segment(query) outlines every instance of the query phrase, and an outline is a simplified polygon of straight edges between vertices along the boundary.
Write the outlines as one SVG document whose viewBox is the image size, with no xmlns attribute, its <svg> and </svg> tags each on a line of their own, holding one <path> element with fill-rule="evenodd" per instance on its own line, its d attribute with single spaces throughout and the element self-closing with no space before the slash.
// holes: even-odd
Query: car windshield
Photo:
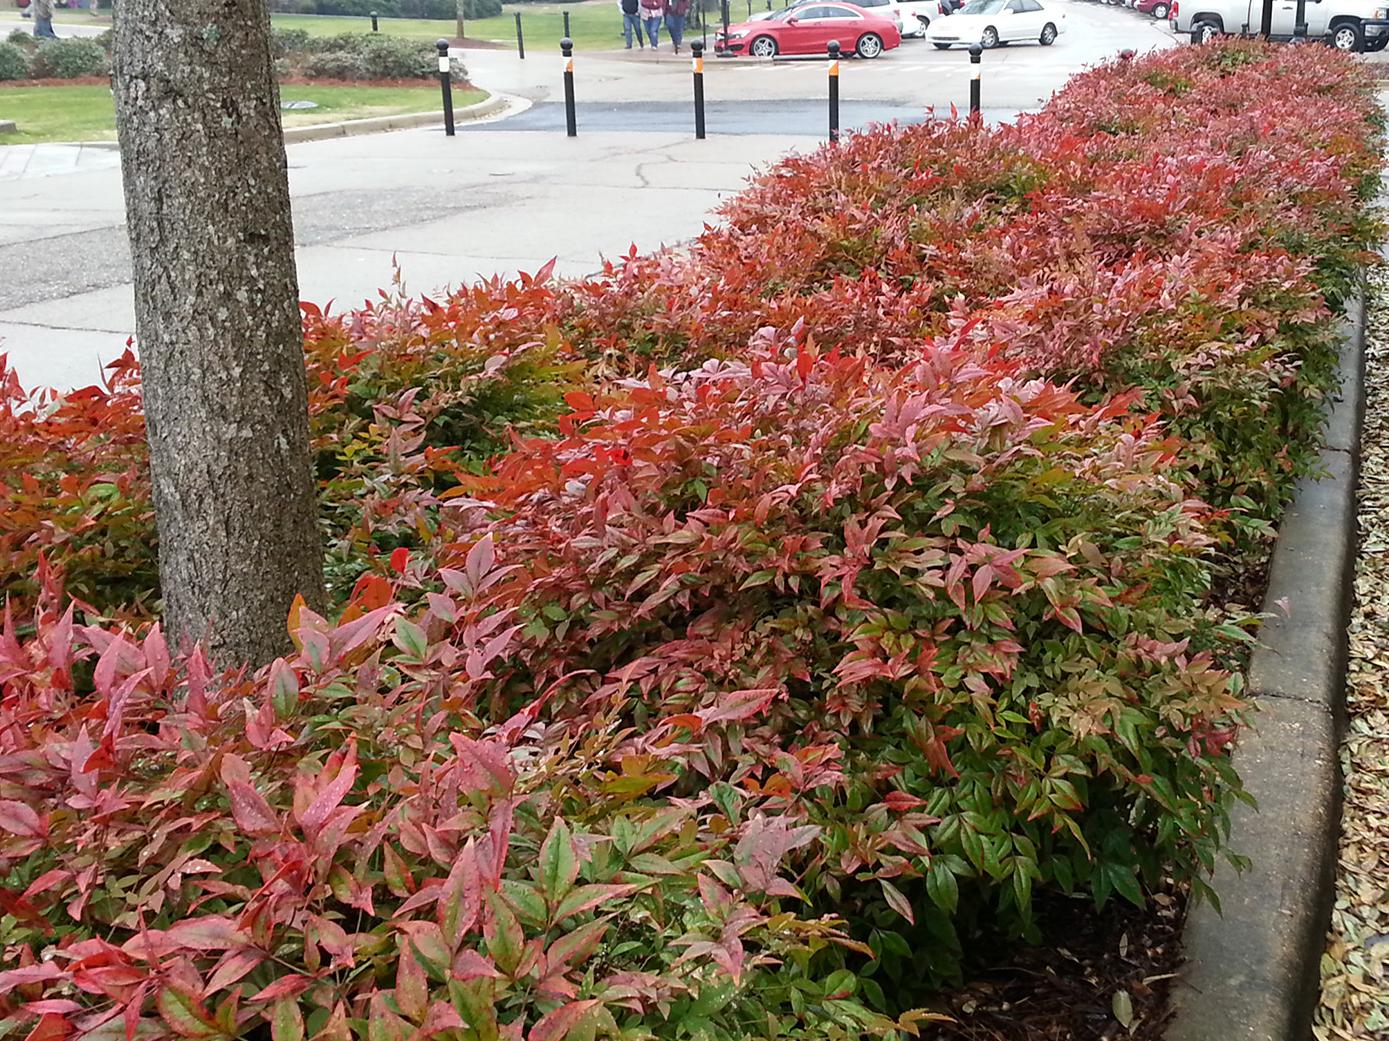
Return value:
<svg viewBox="0 0 1389 1041">
<path fill-rule="evenodd" d="M 1001 12 L 1006 5 L 1007 0 L 971 0 L 961 10 L 961 14 L 989 15 Z"/>
<path fill-rule="evenodd" d="M 803 7 L 806 5 L 802 4 L 784 8 L 766 17 L 771 20 L 784 20 L 796 13 L 798 7 Z"/>
</svg>

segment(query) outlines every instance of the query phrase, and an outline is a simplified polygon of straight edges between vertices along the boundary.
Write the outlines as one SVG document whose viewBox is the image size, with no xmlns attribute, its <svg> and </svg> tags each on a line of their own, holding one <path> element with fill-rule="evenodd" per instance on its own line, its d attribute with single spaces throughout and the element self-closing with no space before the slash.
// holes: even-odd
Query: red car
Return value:
<svg viewBox="0 0 1389 1041">
<path fill-rule="evenodd" d="M 768 18 L 731 25 L 726 35 L 721 31 L 715 35 L 715 53 L 730 55 L 750 54 L 755 57 L 770 58 L 779 55 L 826 55 L 829 41 L 838 40 L 845 55 L 854 53 L 865 59 L 875 58 L 885 50 L 900 47 L 901 33 L 895 20 L 888 16 L 879 16 L 852 4 L 841 2 L 812 3 L 785 9 Z"/>
<path fill-rule="evenodd" d="M 1136 11 L 1150 14 L 1158 20 L 1166 20 L 1173 6 L 1169 0 L 1136 0 L 1133 6 Z"/>
</svg>

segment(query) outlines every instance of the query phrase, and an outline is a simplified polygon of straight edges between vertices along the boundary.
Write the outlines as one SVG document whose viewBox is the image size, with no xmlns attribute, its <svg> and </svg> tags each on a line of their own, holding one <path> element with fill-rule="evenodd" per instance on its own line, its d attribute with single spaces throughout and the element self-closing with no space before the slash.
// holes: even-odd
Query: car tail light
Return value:
<svg viewBox="0 0 1389 1041">
<path fill-rule="evenodd" d="M 1175 20 L 1177 17 L 1179 4 L 1174 0 L 1169 9 L 1169 18 Z"/>
</svg>

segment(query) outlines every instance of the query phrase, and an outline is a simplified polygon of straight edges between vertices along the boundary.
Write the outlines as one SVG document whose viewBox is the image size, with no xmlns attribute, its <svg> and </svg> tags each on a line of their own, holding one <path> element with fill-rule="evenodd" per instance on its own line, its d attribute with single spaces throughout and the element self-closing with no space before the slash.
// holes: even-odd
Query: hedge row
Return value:
<svg viewBox="0 0 1389 1041">
<path fill-rule="evenodd" d="M 317 38 L 302 30 L 274 30 L 272 36 L 276 76 L 282 79 L 294 76 L 318 79 L 364 80 L 397 79 L 431 79 L 437 75 L 437 54 L 431 42 L 367 33 L 344 34 Z M 17 29 L 0 46 L 0 81 L 30 79 L 68 79 L 109 75 L 111 38 L 109 31 L 94 39 L 71 38 L 42 42 Z M 462 65 L 455 60 L 455 79 L 463 80 L 466 76 Z"/>
<path fill-rule="evenodd" d="M 457 13 L 457 0 L 272 0 L 272 10 L 286 13 L 368 17 L 374 11 L 382 18 L 411 18 L 455 21 Z M 464 14 L 468 19 L 493 17 L 502 13 L 502 0 L 463 0 Z"/>
<path fill-rule="evenodd" d="M 5 42 L 0 42 L 0 81 L 47 78 L 68 79 L 108 75 L 109 67 L 107 53 L 100 42 L 90 39 L 70 38 L 40 43 L 31 34 L 15 29 Z"/>
<path fill-rule="evenodd" d="M 690 251 L 621 258 L 592 281 L 496 280 L 432 300 L 389 296 L 340 317 L 304 308 L 312 424 L 336 605 L 330 618 L 292 610 L 293 652 L 252 675 L 219 676 L 161 635 L 136 363 L 127 355 L 106 384 L 52 400 L 0 374 L 0 561 L 12 603 L 0 639 L 0 786 L 1 1012 L 31 1024 L 38 1040 L 121 1031 L 142 1037 L 407 1038 L 897 1039 L 926 1029 L 931 986 L 950 980 L 981 936 L 1032 936 L 1036 899 L 1143 900 L 1165 878 L 1203 890 L 1240 788 L 1227 756 L 1244 707 L 1238 665 L 1252 621 L 1217 592 L 1264 537 L 1297 474 L 1308 471 L 1336 350 L 1325 330 L 1377 231 L 1364 207 L 1378 180 L 1381 118 L 1361 68 L 1332 51 L 1230 42 L 1117 63 L 1079 76 L 1038 115 L 998 129 L 954 121 L 872 131 L 769 170 Z"/>
</svg>

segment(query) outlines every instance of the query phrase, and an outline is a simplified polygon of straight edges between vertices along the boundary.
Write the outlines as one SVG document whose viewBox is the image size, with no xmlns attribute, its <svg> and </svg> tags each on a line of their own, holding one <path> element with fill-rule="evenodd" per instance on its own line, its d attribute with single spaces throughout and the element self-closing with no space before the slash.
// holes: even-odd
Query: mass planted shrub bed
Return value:
<svg viewBox="0 0 1389 1041">
<path fill-rule="evenodd" d="M 286 622 L 294 649 L 260 670 L 220 671 L 163 635 L 136 360 L 116 362 L 106 384 L 55 397 L 0 371 L 0 570 L 9 598 L 0 640 L 0 1012 L 32 1037 L 351 1039 L 839 1039 L 931 1036 L 950 988 L 985 944 L 1035 942 L 1040 901 L 1142 904 L 1174 886 L 1202 895 L 1241 790 L 1228 756 L 1246 710 L 1240 668 L 1256 622 L 1222 593 L 1262 552 L 1295 478 L 1310 471 L 1337 347 L 1328 330 L 1373 241 L 1381 118 L 1360 67 L 1330 50 L 1228 42 L 1116 63 L 1078 76 L 1041 113 L 995 129 L 959 120 L 873 130 L 767 170 L 689 250 L 621 257 L 588 281 L 492 280 L 431 300 L 392 291 L 344 315 L 305 305 L 305 352 L 332 605 L 325 618 L 296 602 Z"/>
</svg>

